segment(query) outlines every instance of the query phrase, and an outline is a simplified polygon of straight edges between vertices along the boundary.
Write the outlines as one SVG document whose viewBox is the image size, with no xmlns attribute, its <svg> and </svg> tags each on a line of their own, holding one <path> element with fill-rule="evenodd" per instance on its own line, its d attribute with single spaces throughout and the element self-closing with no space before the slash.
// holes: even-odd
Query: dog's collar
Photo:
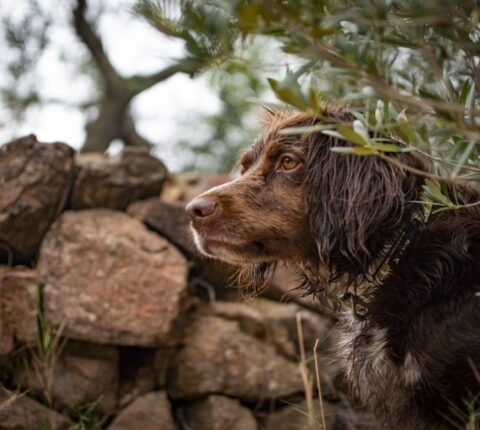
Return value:
<svg viewBox="0 0 480 430">
<path fill-rule="evenodd" d="M 364 282 L 357 286 L 351 287 L 347 287 L 346 291 L 340 294 L 339 299 L 351 306 L 355 317 L 360 320 L 365 320 L 369 312 L 369 302 L 374 291 L 384 283 L 386 279 L 394 270 L 408 246 L 415 241 L 426 226 L 431 215 L 432 209 L 432 203 L 423 198 L 421 210 L 415 211 L 405 226 L 399 232 L 396 238 L 385 246 L 381 254 L 383 257 L 378 261 L 373 264 Z"/>
</svg>

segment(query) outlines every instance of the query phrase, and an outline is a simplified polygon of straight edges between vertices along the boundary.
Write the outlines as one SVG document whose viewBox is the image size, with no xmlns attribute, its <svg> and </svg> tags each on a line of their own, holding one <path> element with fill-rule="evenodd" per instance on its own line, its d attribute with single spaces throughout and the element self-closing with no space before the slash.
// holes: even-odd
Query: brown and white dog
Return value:
<svg viewBox="0 0 480 430">
<path fill-rule="evenodd" d="M 354 399 L 378 417 L 385 429 L 439 429 L 462 428 L 479 406 L 480 334 L 480 219 L 479 193 L 466 185 L 450 183 L 446 186 L 451 198 L 461 209 L 428 213 L 422 194 L 424 163 L 414 152 L 390 154 L 390 160 L 375 156 L 362 157 L 330 151 L 332 147 L 349 146 L 346 142 L 318 132 L 296 135 L 281 133 L 285 128 L 316 125 L 328 118 L 333 122 L 351 123 L 354 118 L 342 110 L 326 108 L 323 119 L 307 114 L 271 114 L 265 132 L 241 156 L 242 175 L 234 181 L 214 188 L 196 198 L 187 206 L 196 244 L 204 254 L 242 267 L 254 283 L 262 283 L 278 261 L 283 261 L 296 269 L 306 289 L 338 311 L 341 333 L 338 351 Z"/>
</svg>

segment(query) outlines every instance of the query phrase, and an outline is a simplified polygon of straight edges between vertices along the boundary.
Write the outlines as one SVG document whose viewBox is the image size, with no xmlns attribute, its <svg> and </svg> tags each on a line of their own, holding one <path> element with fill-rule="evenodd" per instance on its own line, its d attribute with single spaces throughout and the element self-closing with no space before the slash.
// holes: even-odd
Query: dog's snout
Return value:
<svg viewBox="0 0 480 430">
<path fill-rule="evenodd" d="M 217 201 L 210 197 L 202 197 L 192 200 L 186 207 L 186 211 L 190 216 L 192 220 L 197 221 L 201 221 L 210 216 L 214 213 L 217 207 Z"/>
</svg>

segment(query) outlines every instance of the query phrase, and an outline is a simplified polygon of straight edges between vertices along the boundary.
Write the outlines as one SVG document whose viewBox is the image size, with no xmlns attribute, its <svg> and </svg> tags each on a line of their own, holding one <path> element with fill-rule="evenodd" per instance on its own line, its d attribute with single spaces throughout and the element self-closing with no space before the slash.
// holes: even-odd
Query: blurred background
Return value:
<svg viewBox="0 0 480 430">
<path fill-rule="evenodd" d="M 171 171 L 198 169 L 208 172 L 229 172 L 240 146 L 245 146 L 259 130 L 254 107 L 263 95 L 268 101 L 266 75 L 278 76 L 293 60 L 277 54 L 273 43 L 259 42 L 240 51 L 225 64 L 181 64 L 187 56 L 184 40 L 166 35 L 154 28 L 145 18 L 134 11 L 135 0 L 92 0 L 87 3 L 71 1 L 23 0 L 16 2 L 1 0 L 0 7 L 2 29 L 0 40 L 3 60 L 0 66 L 0 141 L 4 142 L 33 131 L 41 141 L 62 141 L 77 149 L 107 151 L 112 154 L 118 153 L 124 144 L 151 146 L 153 154 L 164 160 Z M 100 135 L 101 124 L 97 123 L 88 133 L 87 125 L 109 116 L 109 109 L 121 111 L 106 127 L 111 129 L 108 135 Z M 267 45 L 269 53 L 267 60 L 261 52 Z M 135 95 L 124 96 L 131 90 Z M 179 8 L 172 3 L 170 8 Z"/>
<path fill-rule="evenodd" d="M 0 4 L 2 60 L 0 67 L 0 142 L 34 131 L 42 141 L 63 140 L 77 150 L 118 153 L 123 145 L 149 147 L 172 171 L 201 170 L 208 172 L 228 172 L 239 150 L 258 133 L 258 108 L 260 104 L 288 105 L 297 109 L 318 110 L 318 102 L 333 101 L 358 112 L 360 121 L 431 156 L 437 174 L 458 176 L 471 163 L 478 167 L 477 129 L 478 77 L 478 9 L 473 1 L 454 5 L 444 0 L 414 1 L 316 2 L 296 0 L 279 7 L 275 2 L 253 2 L 209 0 L 205 2 L 110 0 L 71 1 L 23 0 L 14 3 L 2 0 Z"/>
</svg>

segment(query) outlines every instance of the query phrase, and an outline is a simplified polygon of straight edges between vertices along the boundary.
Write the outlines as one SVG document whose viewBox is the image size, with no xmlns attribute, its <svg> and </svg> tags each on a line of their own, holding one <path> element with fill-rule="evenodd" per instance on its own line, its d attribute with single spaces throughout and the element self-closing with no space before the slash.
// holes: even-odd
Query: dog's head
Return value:
<svg viewBox="0 0 480 430">
<path fill-rule="evenodd" d="M 350 123 L 354 119 L 350 114 L 333 109 L 326 111 L 323 119 L 307 114 L 270 114 L 265 132 L 239 157 L 242 173 L 238 179 L 207 191 L 189 203 L 187 210 L 191 216 L 194 238 L 198 247 L 204 254 L 238 265 L 251 265 L 262 267 L 280 260 L 292 263 L 297 267 L 308 268 L 311 273 L 323 273 L 330 280 L 346 273 L 353 278 L 365 273 L 377 249 L 381 250 L 390 233 L 404 222 L 411 201 L 417 200 L 421 186 L 415 175 L 398 167 L 399 162 L 418 169 L 423 168 L 422 163 L 410 153 L 395 154 L 396 165 L 375 156 L 361 157 L 356 155 L 334 153 L 330 149 L 335 146 L 347 146 L 345 142 L 318 132 L 299 134 L 287 134 L 283 132 L 286 128 L 316 125 L 325 121 Z"/>
</svg>

